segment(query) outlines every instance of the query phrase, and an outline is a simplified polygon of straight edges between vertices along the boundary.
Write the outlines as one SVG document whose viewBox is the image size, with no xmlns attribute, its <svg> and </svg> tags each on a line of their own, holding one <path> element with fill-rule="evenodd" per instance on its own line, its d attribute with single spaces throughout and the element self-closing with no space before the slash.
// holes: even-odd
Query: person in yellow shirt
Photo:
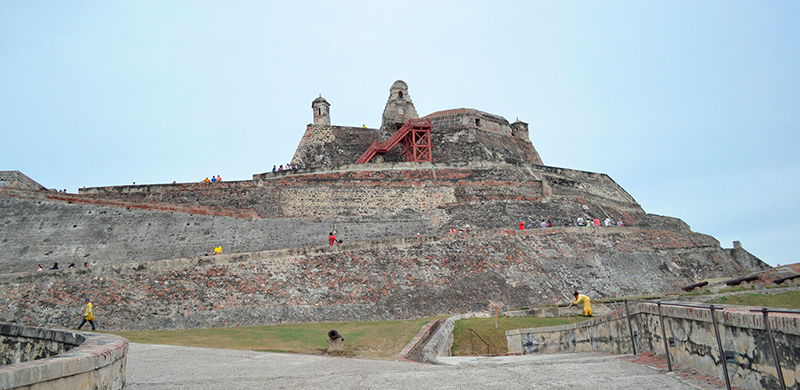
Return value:
<svg viewBox="0 0 800 390">
<path fill-rule="evenodd" d="M 214 248 L 214 255 L 222 255 L 223 253 L 222 246 L 219 246 Z"/>
<path fill-rule="evenodd" d="M 592 316 L 591 306 L 589 297 L 585 295 L 577 293 L 579 292 L 575 290 L 574 294 L 575 300 L 571 303 L 575 305 L 583 304 L 584 315 L 588 317 Z"/>
<path fill-rule="evenodd" d="M 91 326 L 92 330 L 96 330 L 94 322 L 93 305 L 88 298 L 84 300 L 86 301 L 85 312 L 83 318 L 83 320 L 77 330 L 80 330 L 88 321 Z"/>
</svg>

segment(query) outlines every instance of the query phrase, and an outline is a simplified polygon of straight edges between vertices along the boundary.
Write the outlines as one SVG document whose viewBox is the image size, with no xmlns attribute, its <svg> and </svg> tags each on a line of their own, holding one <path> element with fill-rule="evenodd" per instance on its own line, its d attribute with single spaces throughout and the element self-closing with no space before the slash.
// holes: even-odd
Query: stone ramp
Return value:
<svg viewBox="0 0 800 390">
<path fill-rule="evenodd" d="M 469 388 L 528 389 L 601 389 L 605 390 L 638 388 L 681 389 L 697 389 L 693 385 L 642 365 L 623 360 L 615 356 L 596 353 L 563 354 L 484 358 L 445 358 L 449 365 L 432 365 L 416 363 L 247 351 L 138 344 L 132 343 L 129 348 L 126 390 L 229 389 L 280 388 L 284 389 L 319 388 L 331 389 L 416 388 L 456 389 Z"/>
</svg>

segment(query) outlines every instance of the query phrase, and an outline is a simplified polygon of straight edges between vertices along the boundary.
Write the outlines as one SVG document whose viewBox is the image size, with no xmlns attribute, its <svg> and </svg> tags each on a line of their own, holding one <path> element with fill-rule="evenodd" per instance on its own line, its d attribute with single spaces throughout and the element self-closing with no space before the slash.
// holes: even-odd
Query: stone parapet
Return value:
<svg viewBox="0 0 800 390">
<path fill-rule="evenodd" d="M 111 335 L 53 330 L 4 324 L 0 324 L 0 338 L 4 347 L 25 345 L 18 349 L 10 364 L 0 367 L 0 389 L 60 390 L 65 389 L 86 390 L 101 389 L 118 390 L 124 388 L 126 375 L 125 371 L 128 341 L 123 338 Z M 33 352 L 45 348 L 59 352 L 45 357 Z"/>
<path fill-rule="evenodd" d="M 654 303 L 630 302 L 630 313 L 632 329 L 628 327 L 628 321 L 624 309 L 604 316 L 590 319 L 584 322 L 554 327 L 519 329 L 506 331 L 509 353 L 551 353 L 596 351 L 619 354 L 632 353 L 631 333 L 638 353 L 648 352 L 665 358 L 658 306 Z M 733 385 L 748 388 L 779 388 L 774 362 L 764 326 L 763 315 L 759 312 L 750 312 L 748 307 L 726 307 L 716 313 L 730 379 Z M 714 333 L 710 309 L 666 305 L 661 306 L 670 359 L 675 363 L 724 380 L 717 343 Z M 781 361 L 784 378 L 788 388 L 799 388 L 800 358 L 797 354 L 797 347 L 800 343 L 800 314 L 771 313 L 768 318 Z"/>
</svg>

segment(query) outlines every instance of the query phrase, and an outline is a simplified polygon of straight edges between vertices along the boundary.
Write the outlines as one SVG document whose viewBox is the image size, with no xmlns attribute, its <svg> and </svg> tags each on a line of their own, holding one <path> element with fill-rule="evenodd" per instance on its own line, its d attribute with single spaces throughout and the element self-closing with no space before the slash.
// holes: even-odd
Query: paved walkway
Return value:
<svg viewBox="0 0 800 390">
<path fill-rule="evenodd" d="M 697 387 L 643 365 L 633 363 L 617 356 L 595 353 L 537 355 L 485 358 L 441 358 L 447 365 L 432 365 L 402 362 L 260 352 L 141 344 L 131 343 L 127 360 L 127 390 L 174 389 L 298 389 L 313 388 L 336 389 L 407 389 L 419 388 L 460 389 L 464 388 L 531 389 L 693 389 Z"/>
</svg>

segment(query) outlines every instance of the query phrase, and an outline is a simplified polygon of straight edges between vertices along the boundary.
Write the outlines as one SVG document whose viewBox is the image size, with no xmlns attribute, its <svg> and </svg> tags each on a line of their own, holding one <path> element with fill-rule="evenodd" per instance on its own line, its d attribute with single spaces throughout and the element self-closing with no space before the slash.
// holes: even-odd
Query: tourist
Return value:
<svg viewBox="0 0 800 390">
<path fill-rule="evenodd" d="M 553 223 L 549 220 L 547 222 L 547 227 L 554 227 Z"/>
<path fill-rule="evenodd" d="M 222 255 L 223 253 L 222 247 L 220 246 L 216 247 L 215 246 L 213 253 L 215 255 Z"/>
<path fill-rule="evenodd" d="M 329 245 L 335 245 L 337 241 L 337 240 L 333 232 L 330 232 L 328 237 L 329 241 Z"/>
<path fill-rule="evenodd" d="M 210 183 L 211 181 L 207 176 L 203 181 L 203 183 Z"/>
<path fill-rule="evenodd" d="M 273 165 L 273 167 L 272 172 L 276 172 L 277 170 L 276 165 Z"/>
<path fill-rule="evenodd" d="M 588 296 L 581 294 L 577 291 L 575 291 L 574 294 L 575 300 L 571 303 L 575 305 L 583 304 L 584 316 L 591 317 L 592 315 L 590 300 Z"/>
<path fill-rule="evenodd" d="M 212 175 L 211 177 L 211 181 L 212 183 L 216 183 L 217 182 L 217 178 L 216 177 Z"/>
<path fill-rule="evenodd" d="M 598 227 L 601 226 L 601 222 L 600 222 L 599 218 L 595 217 L 593 220 L 594 227 Z"/>
<path fill-rule="evenodd" d="M 586 224 L 586 222 L 582 216 L 583 215 L 579 215 L 576 222 L 577 226 L 585 226 Z"/>
<path fill-rule="evenodd" d="M 221 182 L 222 182 L 221 176 L 219 175 L 218 174 L 216 178 L 218 183 Z"/>
<path fill-rule="evenodd" d="M 525 225 L 523 221 L 524 220 L 519 220 L 519 225 L 518 223 L 519 229 L 520 231 L 525 230 Z"/>
<path fill-rule="evenodd" d="M 611 226 L 611 222 L 612 222 L 610 218 L 607 217 L 604 221 L 604 223 L 605 227 L 609 227 Z"/>
<path fill-rule="evenodd" d="M 91 304 L 90 299 L 86 298 L 85 301 L 86 302 L 84 315 L 83 320 L 80 325 L 77 329 L 80 330 L 88 321 L 91 326 L 92 330 L 96 330 L 94 322 L 93 307 L 92 302 Z"/>
<path fill-rule="evenodd" d="M 280 165 L 278 169 L 280 171 L 284 170 L 283 169 L 283 165 Z"/>
<path fill-rule="evenodd" d="M 37 271 L 43 271 L 43 269 L 42 265 L 38 264 L 37 265 Z"/>
<path fill-rule="evenodd" d="M 540 224 L 541 229 L 542 228 L 546 228 L 547 226 L 547 222 L 544 220 L 542 220 Z"/>
<path fill-rule="evenodd" d="M 57 270 L 59 269 L 58 264 L 57 262 L 54 262 L 53 266 L 49 269 L 52 270 Z"/>
<path fill-rule="evenodd" d="M 68 267 L 70 269 L 74 269 L 75 267 L 75 263 L 71 263 Z"/>
<path fill-rule="evenodd" d="M 624 227 L 624 224 L 622 220 L 620 218 L 617 222 L 617 226 L 620 227 Z"/>
<path fill-rule="evenodd" d="M 89 267 L 89 263 L 87 262 L 85 262 L 84 265 L 84 267 Z"/>
</svg>

